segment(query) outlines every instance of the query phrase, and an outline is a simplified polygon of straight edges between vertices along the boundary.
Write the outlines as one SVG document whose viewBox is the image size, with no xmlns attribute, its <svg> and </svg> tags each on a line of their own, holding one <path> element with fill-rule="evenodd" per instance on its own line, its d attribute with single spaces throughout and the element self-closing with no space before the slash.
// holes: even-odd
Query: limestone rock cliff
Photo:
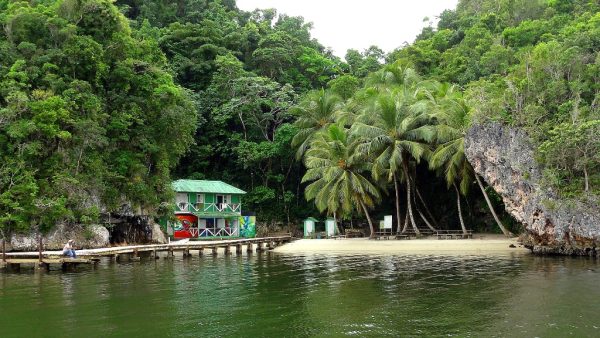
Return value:
<svg viewBox="0 0 600 338">
<path fill-rule="evenodd" d="M 468 131 L 465 141 L 466 156 L 478 174 L 502 197 L 508 212 L 526 227 L 527 232 L 523 243 L 535 253 L 546 254 L 591 255 L 600 255 L 600 207 L 597 200 L 579 201 L 564 201 L 559 199 L 554 191 L 541 185 L 542 169 L 535 159 L 533 147 L 528 136 L 521 130 L 496 123 L 475 125 Z"/>
<path fill-rule="evenodd" d="M 74 239 L 76 248 L 97 248 L 106 247 L 109 243 L 109 231 L 104 227 L 100 225 L 79 226 L 67 226 L 63 224 L 59 224 L 51 231 L 43 237 L 44 250 L 61 250 L 65 244 L 70 239 Z M 34 251 L 38 249 L 38 237 L 34 234 L 13 234 L 10 239 L 8 250 L 23 251 Z"/>
<path fill-rule="evenodd" d="M 74 239 L 76 248 L 90 249 L 106 247 L 115 244 L 131 243 L 142 244 L 163 244 L 169 242 L 159 225 L 155 223 L 153 218 L 145 215 L 139 210 L 134 210 L 126 204 L 115 214 L 103 213 L 100 222 L 104 225 L 58 224 L 42 238 L 44 250 L 60 250 L 69 239 Z M 13 233 L 7 240 L 6 250 L 11 251 L 34 251 L 38 249 L 39 238 L 37 233 Z"/>
</svg>

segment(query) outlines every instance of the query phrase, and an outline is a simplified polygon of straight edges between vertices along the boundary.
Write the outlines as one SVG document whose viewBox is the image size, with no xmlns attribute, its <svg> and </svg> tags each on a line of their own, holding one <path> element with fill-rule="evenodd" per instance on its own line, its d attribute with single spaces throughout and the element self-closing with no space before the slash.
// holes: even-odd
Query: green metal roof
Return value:
<svg viewBox="0 0 600 338">
<path fill-rule="evenodd" d="M 172 185 L 173 189 L 177 192 L 185 192 L 208 193 L 235 194 L 246 194 L 246 192 L 233 186 L 228 184 L 221 181 L 195 180 L 181 179 L 173 182 Z"/>
</svg>

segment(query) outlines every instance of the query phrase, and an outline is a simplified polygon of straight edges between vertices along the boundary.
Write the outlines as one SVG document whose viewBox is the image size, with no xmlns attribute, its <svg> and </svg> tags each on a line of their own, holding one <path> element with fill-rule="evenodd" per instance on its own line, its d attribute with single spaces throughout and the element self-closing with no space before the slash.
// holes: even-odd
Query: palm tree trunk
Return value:
<svg viewBox="0 0 600 338">
<path fill-rule="evenodd" d="M 413 201 L 415 208 L 415 209 L 428 228 L 434 232 L 438 231 L 435 229 L 427 219 L 420 209 L 416 200 L 415 194 L 413 194 Z M 418 189 L 416 187 L 416 175 L 415 178 L 414 185 L 414 189 L 417 193 Z"/>
<path fill-rule="evenodd" d="M 420 236 L 420 232 L 416 225 L 414 218 L 412 205 L 411 186 L 410 178 L 408 168 L 406 161 L 403 162 L 403 166 L 405 173 L 406 177 L 407 197 L 408 204 L 407 205 L 407 212 L 408 214 L 414 231 L 417 236 Z"/>
<path fill-rule="evenodd" d="M 401 231 L 401 227 L 400 206 L 399 187 L 397 179 L 395 172 L 393 176 L 395 192 L 396 204 L 396 208 L 397 228 L 398 235 Z"/>
<path fill-rule="evenodd" d="M 424 207 L 427 214 L 430 218 L 433 224 L 436 228 L 439 228 L 439 226 L 435 218 L 428 207 L 421 195 L 419 190 L 416 188 L 415 187 L 416 194 L 419 199 L 421 203 Z"/>
<path fill-rule="evenodd" d="M 475 177 L 480 188 L 484 196 L 490 210 L 497 224 L 505 236 L 510 237 L 515 236 L 511 232 L 506 229 L 499 219 L 487 194 L 479 176 L 479 175 L 475 174 Z"/>
<path fill-rule="evenodd" d="M 462 209 L 461 204 L 460 193 L 457 187 L 456 188 L 456 184 L 453 184 L 454 188 L 456 192 L 457 198 L 457 205 L 459 218 L 462 230 L 465 235 L 467 234 L 467 230 L 465 226 L 462 214 Z"/>
<path fill-rule="evenodd" d="M 428 228 L 434 232 L 438 231 L 429 223 L 429 222 L 418 207 L 415 208 L 417 212 L 421 218 L 425 223 L 428 227 Z"/>
<path fill-rule="evenodd" d="M 370 236 L 368 237 L 373 237 L 374 233 L 374 227 L 367 209 L 364 203 L 361 201 L 360 203 L 363 210 L 368 221 L 370 229 Z"/>
<path fill-rule="evenodd" d="M 409 217 L 408 212 L 406 212 L 404 220 L 404 224 L 403 226 L 402 233 L 405 233 L 408 228 L 409 221 Z M 407 205 L 407 209 L 408 211 L 408 207 Z"/>
</svg>

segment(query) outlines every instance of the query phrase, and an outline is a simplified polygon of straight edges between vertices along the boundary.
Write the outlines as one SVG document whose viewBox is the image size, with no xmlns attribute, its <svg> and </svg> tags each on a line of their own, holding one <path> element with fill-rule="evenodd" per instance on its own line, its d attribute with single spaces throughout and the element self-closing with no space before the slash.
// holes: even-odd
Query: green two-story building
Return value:
<svg viewBox="0 0 600 338">
<path fill-rule="evenodd" d="M 247 192 L 221 181 L 193 180 L 182 179 L 173 182 L 172 186 L 176 193 L 175 202 L 175 216 L 180 221 L 169 227 L 169 233 L 176 238 L 234 237 L 244 236 L 241 226 L 249 221 L 242 218 L 242 196 Z"/>
</svg>

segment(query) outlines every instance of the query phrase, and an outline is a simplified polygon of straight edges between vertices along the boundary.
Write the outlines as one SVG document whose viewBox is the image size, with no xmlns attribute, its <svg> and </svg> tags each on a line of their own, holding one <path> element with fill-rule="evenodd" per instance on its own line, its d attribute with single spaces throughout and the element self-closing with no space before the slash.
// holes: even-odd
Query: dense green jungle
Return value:
<svg viewBox="0 0 600 338">
<path fill-rule="evenodd" d="M 494 121 L 526 130 L 537 148 L 537 160 L 543 168 L 544 184 L 566 200 L 600 195 L 600 4 L 595 0 L 460 0 L 456 9 L 441 12 L 436 25 L 426 25 L 413 43 L 403 45 L 387 54 L 375 45 L 365 50 L 348 50 L 343 60 L 311 36 L 312 23 L 271 9 L 239 11 L 234 0 L 36 0 L 26 1 L 0 0 L 0 228 L 3 236 L 12 232 L 47 231 L 60 221 L 75 224 L 97 224 L 107 212 L 118 213 L 125 204 L 142 213 L 159 216 L 172 210 L 171 180 L 181 178 L 222 180 L 245 190 L 244 210 L 255 212 L 263 228 L 296 227 L 305 216 L 336 216 L 347 227 L 373 228 L 384 215 L 394 215 L 397 227 L 461 229 L 508 233 L 522 230 L 504 210 L 500 197 L 476 175 L 464 154 L 464 134 L 472 124 Z"/>
</svg>

